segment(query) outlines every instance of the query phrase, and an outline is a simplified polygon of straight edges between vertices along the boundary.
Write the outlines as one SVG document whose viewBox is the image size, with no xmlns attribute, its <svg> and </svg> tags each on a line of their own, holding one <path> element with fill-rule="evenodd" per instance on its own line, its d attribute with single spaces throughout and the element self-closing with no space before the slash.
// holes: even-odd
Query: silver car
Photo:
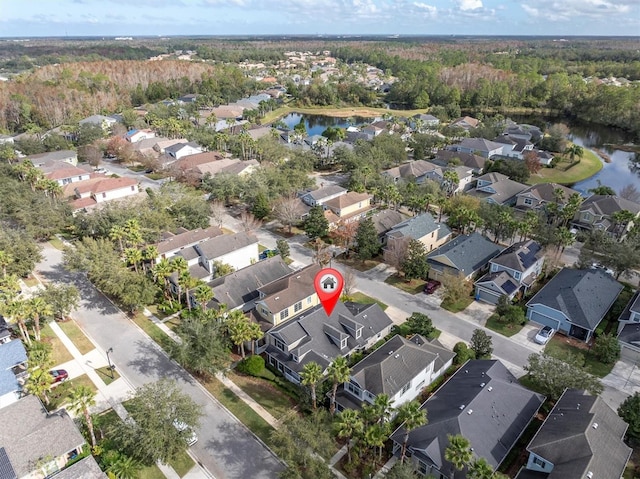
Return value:
<svg viewBox="0 0 640 479">
<path fill-rule="evenodd" d="M 555 331 L 554 329 L 548 326 L 545 326 L 539 330 L 535 337 L 535 342 L 542 345 L 545 345 L 551 338 L 554 335 Z"/>
</svg>

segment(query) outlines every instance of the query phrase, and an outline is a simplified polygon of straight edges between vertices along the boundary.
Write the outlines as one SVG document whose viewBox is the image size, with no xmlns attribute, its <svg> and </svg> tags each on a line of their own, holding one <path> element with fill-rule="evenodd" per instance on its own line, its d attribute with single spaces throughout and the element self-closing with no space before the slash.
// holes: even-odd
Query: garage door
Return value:
<svg viewBox="0 0 640 479">
<path fill-rule="evenodd" d="M 499 299 L 499 295 L 490 292 L 484 289 L 478 288 L 476 290 L 476 299 L 482 301 L 492 304 L 497 304 L 497 303 Z"/>
<path fill-rule="evenodd" d="M 530 316 L 530 320 L 540 324 L 544 326 L 549 326 L 554 329 L 558 331 L 558 321 L 533 311 Z"/>
<path fill-rule="evenodd" d="M 621 358 L 630 362 L 635 363 L 640 362 L 640 352 L 634 349 L 628 347 L 623 344 L 621 344 Z"/>
</svg>

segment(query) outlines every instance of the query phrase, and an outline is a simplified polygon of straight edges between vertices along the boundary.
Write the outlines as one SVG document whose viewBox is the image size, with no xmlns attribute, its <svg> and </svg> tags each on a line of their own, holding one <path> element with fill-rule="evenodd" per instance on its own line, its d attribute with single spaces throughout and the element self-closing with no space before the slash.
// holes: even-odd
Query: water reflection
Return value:
<svg viewBox="0 0 640 479">
<path fill-rule="evenodd" d="M 341 118 L 322 115 L 308 115 L 296 113 L 290 113 L 281 119 L 291 130 L 303 119 L 307 132 L 309 136 L 320 135 L 330 126 L 341 128 L 346 128 L 350 126 L 358 126 L 371 123 L 374 119 L 356 116 L 347 118 Z"/>
</svg>

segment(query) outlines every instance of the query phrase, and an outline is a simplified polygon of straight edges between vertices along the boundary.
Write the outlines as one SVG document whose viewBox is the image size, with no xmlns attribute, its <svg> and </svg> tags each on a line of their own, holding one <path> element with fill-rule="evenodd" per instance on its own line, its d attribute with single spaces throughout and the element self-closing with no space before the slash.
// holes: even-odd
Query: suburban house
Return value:
<svg viewBox="0 0 640 479">
<path fill-rule="evenodd" d="M 21 383 L 27 375 L 27 362 L 28 360 L 25 348 L 20 340 L 14 339 L 0 344 L 0 409 L 5 407 L 19 400 L 22 395 L 22 387 Z"/>
<path fill-rule="evenodd" d="M 437 152 L 432 162 L 441 166 L 451 166 L 451 163 L 461 165 L 471 169 L 476 174 L 482 174 L 485 166 L 486 160 L 484 157 L 471 153 L 462 152 L 440 149 Z"/>
<path fill-rule="evenodd" d="M 203 148 L 195 142 L 188 142 L 184 143 L 178 143 L 168 146 L 164 148 L 164 153 L 174 158 L 179 159 L 185 156 L 204 152 L 203 151 Z"/>
<path fill-rule="evenodd" d="M 640 360 L 640 291 L 636 291 L 628 303 L 618 319 L 618 338 L 621 348 L 621 357 L 625 358 L 633 362 Z"/>
<path fill-rule="evenodd" d="M 449 443 L 448 435 L 462 435 L 470 441 L 474 456 L 484 458 L 494 470 L 498 468 L 537 413 L 545 398 L 524 388 L 502 363 L 496 360 L 469 360 L 420 407 L 428 411 L 428 423 L 409 432 L 407 452 L 421 474 L 440 479 L 461 479 L 467 477 L 467 470 L 458 471 L 444 456 Z M 399 455 L 405 438 L 405 430 L 401 425 L 391 436 L 394 446 L 394 453 Z"/>
<path fill-rule="evenodd" d="M 521 138 L 513 137 L 507 134 L 504 134 L 492 140 L 496 143 L 504 144 L 503 149 L 502 156 L 515 159 L 522 160 L 524 159 L 524 155 L 528 152 L 532 152 L 535 146 L 529 141 Z"/>
<path fill-rule="evenodd" d="M 49 414 L 36 396 L 30 395 L 0 409 L 0 454 L 3 477 L 38 479 L 49 477 L 63 469 L 68 462 L 82 452 L 85 441 L 71 417 L 64 410 Z"/>
<path fill-rule="evenodd" d="M 31 155 L 26 158 L 31 161 L 34 166 L 39 167 L 57 162 L 65 162 L 73 166 L 77 166 L 78 160 L 76 151 L 70 150 L 58 150 L 60 151 L 55 151 Z"/>
<path fill-rule="evenodd" d="M 64 186 L 70 183 L 83 181 L 91 178 L 91 173 L 86 170 L 69 164 L 65 162 L 54 162 L 39 166 L 46 178 L 56 181 L 60 186 Z"/>
<path fill-rule="evenodd" d="M 171 165 L 171 169 L 172 175 L 178 178 L 182 178 L 192 176 L 199 179 L 202 177 L 202 173 L 195 169 L 200 165 L 228 160 L 228 158 L 225 159 L 223 155 L 215 151 L 211 151 L 187 155 L 173 161 Z M 224 163 L 225 166 L 230 163 Z"/>
<path fill-rule="evenodd" d="M 502 205 L 511 205 L 515 204 L 517 195 L 527 189 L 527 185 L 522 184 L 512 180 L 503 174 L 495 172 L 491 172 L 478 177 L 475 189 L 470 194 L 477 197 L 482 200 L 491 203 Z"/>
<path fill-rule="evenodd" d="M 536 126 L 525 124 L 517 124 L 508 120 L 507 122 L 507 126 L 505 129 L 504 134 L 509 136 L 513 138 L 523 139 L 529 141 L 537 142 L 542 138 L 543 134 L 540 128 Z"/>
<path fill-rule="evenodd" d="M 359 220 L 368 212 L 372 209 L 371 202 L 372 196 L 367 193 L 349 192 L 345 194 L 326 201 L 322 204 L 325 209 L 325 217 L 327 217 L 330 226 L 336 227 L 339 222 L 346 223 Z"/>
<path fill-rule="evenodd" d="M 343 385 L 336 398 L 337 409 L 360 409 L 363 403 L 372 403 L 379 394 L 386 394 L 390 399 L 394 408 L 413 400 L 428 386 L 443 374 L 452 364 L 455 354 L 445 348 L 436 340 L 429 341 L 419 335 L 415 335 L 409 339 L 396 335 L 351 368 L 351 379 Z"/>
<path fill-rule="evenodd" d="M 435 170 L 439 170 L 440 167 L 428 161 L 422 160 L 416 160 L 405 163 L 393 168 L 383 171 L 382 175 L 390 179 L 395 183 L 399 182 L 399 181 L 412 182 L 419 184 L 423 183 L 426 179 L 434 179 Z"/>
<path fill-rule="evenodd" d="M 189 230 L 181 228 L 175 233 L 167 232 L 163 233 L 163 239 L 155 245 L 158 251 L 159 256 L 156 258 L 156 262 L 166 258 L 169 259 L 183 249 L 193 246 L 198 243 L 223 234 L 222 230 L 216 226 L 211 226 L 204 229 Z"/>
<path fill-rule="evenodd" d="M 108 477 L 100 468 L 94 457 L 90 455 L 79 461 L 74 463 L 55 475 L 55 479 L 108 479 Z"/>
<path fill-rule="evenodd" d="M 489 272 L 475 282 L 475 299 L 496 305 L 500 297 L 504 295 L 511 301 L 518 293 L 525 294 L 541 273 L 544 262 L 544 253 L 540 244 L 532 240 L 527 240 L 512 245 L 490 260 Z"/>
<path fill-rule="evenodd" d="M 88 125 L 94 125 L 99 126 L 106 132 L 117 122 L 116 118 L 111 117 L 102 115 L 93 115 L 83 119 L 79 121 L 79 126 Z"/>
<path fill-rule="evenodd" d="M 375 228 L 381 245 L 384 246 L 387 244 L 387 233 L 395 227 L 409 218 L 407 216 L 394 209 L 386 209 L 375 213 L 370 216 Z"/>
<path fill-rule="evenodd" d="M 189 271 L 192 276 L 205 281 L 211 280 L 216 272 L 216 263 L 222 263 L 230 266 L 236 270 L 250 265 L 259 260 L 258 240 L 252 233 L 239 232 L 232 234 L 213 236 L 190 247 L 181 250 L 175 254 L 181 256 L 186 260 L 189 267 Z M 177 282 L 177 275 L 175 272 L 170 278 L 173 283 Z"/>
<path fill-rule="evenodd" d="M 527 319 L 548 326 L 564 334 L 586 342 L 590 340 L 595 330 L 615 301 L 623 288 L 612 276 L 599 269 L 587 269 L 585 270 L 564 268 L 545 285 L 536 295 L 527 302 Z"/>
<path fill-rule="evenodd" d="M 5 319 L 1 314 L 0 316 L 0 345 L 5 343 L 11 341 L 11 331 L 8 324 Z"/>
<path fill-rule="evenodd" d="M 257 289 L 259 296 L 255 301 L 255 311 L 259 318 L 267 322 L 270 327 L 276 326 L 316 306 L 320 303 L 314 284 L 315 277 L 322 268 L 316 264 L 312 264 L 276 280 Z"/>
<path fill-rule="evenodd" d="M 256 299 L 260 296 L 258 289 L 288 275 L 292 272 L 290 268 L 279 255 L 276 255 L 212 280 L 207 285 L 212 289 L 214 296 L 207 306 L 214 309 L 218 309 L 224 304 L 227 310 L 241 309 L 245 313 L 254 309 Z"/>
<path fill-rule="evenodd" d="M 521 470 L 515 479 L 618 479 L 622 477 L 632 452 L 623 440 L 628 426 L 602 398 L 591 395 L 584 390 L 566 389 L 526 449 L 529 453 L 527 464 Z"/>
<path fill-rule="evenodd" d="M 494 156 L 502 155 L 503 151 L 504 145 L 500 143 L 490 141 L 483 138 L 464 138 L 461 142 L 447 147 L 451 151 L 468 153 L 481 156 L 486 159 L 490 159 Z"/>
<path fill-rule="evenodd" d="M 181 138 L 177 139 L 161 138 L 157 138 L 153 139 L 147 140 L 142 140 L 136 144 L 134 144 L 134 149 L 138 144 L 149 141 L 153 143 L 153 149 L 159 154 L 167 154 L 167 156 L 171 156 L 166 151 L 166 149 L 172 146 L 179 144 L 184 144 L 188 143 L 188 140 Z"/>
<path fill-rule="evenodd" d="M 259 162 L 255 159 L 247 160 L 241 160 L 237 158 L 225 158 L 218 161 L 199 164 L 194 168 L 199 178 L 203 178 L 208 175 L 213 177 L 219 174 L 231 174 L 235 176 L 243 176 L 251 173 L 259 166 Z"/>
<path fill-rule="evenodd" d="M 464 130 L 468 131 L 468 130 L 476 128 L 480 122 L 479 120 L 469 116 L 465 116 L 456 119 L 450 123 L 449 127 L 450 126 L 464 129 Z"/>
<path fill-rule="evenodd" d="M 553 183 L 540 183 L 527 188 L 516 195 L 516 200 L 515 207 L 519 209 L 526 210 L 532 209 L 539 210 L 543 208 L 548 204 L 558 202 L 560 207 L 566 205 L 569 198 L 574 194 L 580 194 L 577 191 L 565 186 Z"/>
<path fill-rule="evenodd" d="M 302 201 L 309 206 L 313 207 L 314 206 L 321 205 L 330 200 L 347 193 L 346 189 L 337 185 L 330 185 L 325 187 L 324 187 L 304 193 L 301 197 Z"/>
<path fill-rule="evenodd" d="M 432 115 L 428 114 L 417 114 L 409 118 L 409 124 L 412 129 L 422 130 L 422 129 L 426 128 L 428 129 L 437 128 L 441 121 L 436 117 Z"/>
<path fill-rule="evenodd" d="M 300 383 L 300 374 L 306 363 L 313 361 L 319 364 L 324 371 L 338 355 L 347 357 L 354 352 L 368 349 L 379 340 L 389 334 L 393 323 L 377 304 L 344 303 L 339 301 L 329 317 L 323 307 L 319 305 L 304 313 L 271 329 L 266 336 L 266 353 L 268 363 L 279 370 L 290 382 Z"/>
<path fill-rule="evenodd" d="M 139 188 L 137 180 L 127 177 L 114 178 L 101 176 L 97 176 L 88 180 L 68 185 L 64 194 L 68 196 L 69 190 L 73 190 L 71 205 L 73 209 L 91 208 L 101 203 L 134 195 L 139 194 Z"/>
<path fill-rule="evenodd" d="M 156 137 L 155 131 L 148 129 L 144 129 L 140 130 L 134 129 L 129 131 L 124 135 L 124 139 L 132 143 L 136 143 L 143 140 L 151 139 Z"/>
<path fill-rule="evenodd" d="M 452 233 L 448 226 L 444 223 L 437 223 L 430 213 L 424 213 L 417 216 L 411 217 L 393 227 L 386 234 L 386 250 L 390 250 L 389 253 L 398 248 L 406 246 L 412 240 L 420 241 L 424 245 L 427 252 L 432 251 L 444 244 L 451 239 Z"/>
<path fill-rule="evenodd" d="M 437 280 L 441 280 L 445 274 L 457 276 L 465 280 L 470 280 L 475 274 L 486 266 L 490 260 L 497 256 L 502 251 L 502 247 L 490 241 L 478 233 L 475 232 L 469 235 L 461 235 L 448 242 L 431 252 L 428 256 L 427 260 L 430 266 L 429 274 L 429 278 Z"/>
<path fill-rule="evenodd" d="M 576 228 L 586 230 L 600 230 L 618 238 L 623 239 L 626 234 L 633 225 L 633 221 L 626 224 L 619 225 L 614 219 L 614 215 L 619 212 L 625 210 L 630 212 L 637 218 L 640 213 L 640 204 L 625 199 L 617 196 L 607 195 L 592 195 L 583 202 L 575 216 L 572 225 Z"/>
</svg>

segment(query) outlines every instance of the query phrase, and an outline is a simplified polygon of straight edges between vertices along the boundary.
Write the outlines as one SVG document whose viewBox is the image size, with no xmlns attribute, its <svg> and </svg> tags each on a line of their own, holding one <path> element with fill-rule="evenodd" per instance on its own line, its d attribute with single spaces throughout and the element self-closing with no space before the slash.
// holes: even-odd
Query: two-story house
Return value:
<svg viewBox="0 0 640 479">
<path fill-rule="evenodd" d="M 541 273 L 544 262 L 543 248 L 536 241 L 529 240 L 513 244 L 489 261 L 489 272 L 475 282 L 475 299 L 496 305 L 501 296 L 506 296 L 510 301 L 518 294 L 524 294 L 532 285 Z"/>
<path fill-rule="evenodd" d="M 523 210 L 540 210 L 549 204 L 557 203 L 560 208 L 567 204 L 568 199 L 573 195 L 579 195 L 578 191 L 565 186 L 553 183 L 541 183 L 530 186 L 516 195 L 516 199 L 515 208 Z"/>
<path fill-rule="evenodd" d="M 414 182 L 421 185 L 426 179 L 434 179 L 435 170 L 441 169 L 440 167 L 428 161 L 422 160 L 414 160 L 389 169 L 382 172 L 383 176 L 390 179 L 395 183 L 402 182 Z"/>
<path fill-rule="evenodd" d="M 633 450 L 623 442 L 628 426 L 602 398 L 590 395 L 586 391 L 574 389 L 566 389 L 526 449 L 530 453 L 526 464 L 521 470 L 515 479 L 620 479 L 623 475 Z"/>
<path fill-rule="evenodd" d="M 369 193 L 360 193 L 352 191 L 324 202 L 325 214 L 329 222 L 329 227 L 335 227 L 340 223 L 347 223 L 360 220 L 366 213 L 372 209 L 371 203 L 372 197 Z"/>
<path fill-rule="evenodd" d="M 66 162 L 51 162 L 39 167 L 43 171 L 45 178 L 56 181 L 60 186 L 64 186 L 68 184 L 87 180 L 91 178 L 91 173 L 84 169 L 73 166 Z"/>
<path fill-rule="evenodd" d="M 517 195 L 528 188 L 527 185 L 519 183 L 510 179 L 505 175 L 495 172 L 491 172 L 478 177 L 475 189 L 469 193 L 486 202 L 502 205 L 507 205 L 511 206 L 515 203 Z"/>
<path fill-rule="evenodd" d="M 444 149 L 441 149 L 436 152 L 435 158 L 431 161 L 435 164 L 442 166 L 454 166 L 459 165 L 464 166 L 472 170 L 473 173 L 477 175 L 482 174 L 486 163 L 486 158 L 472 153 L 461 152 Z"/>
<path fill-rule="evenodd" d="M 143 140 L 151 139 L 156 137 L 155 131 L 148 129 L 144 129 L 140 130 L 134 129 L 129 131 L 124 135 L 124 139 L 132 143 L 136 143 Z"/>
<path fill-rule="evenodd" d="M 255 301 L 255 310 L 258 316 L 272 327 L 277 326 L 283 322 L 293 318 L 316 306 L 320 303 L 314 284 L 315 275 L 322 269 L 319 265 L 313 264 L 263 286 L 257 289 L 259 296 Z"/>
<path fill-rule="evenodd" d="M 346 189 L 337 185 L 330 185 L 325 187 L 324 187 L 304 193 L 301 197 L 302 201 L 307 205 L 311 207 L 322 205 L 330 200 L 338 197 L 347 193 Z"/>
<path fill-rule="evenodd" d="M 203 152 L 203 148 L 198 144 L 194 142 L 189 142 L 185 143 L 179 143 L 169 146 L 164 149 L 164 153 L 174 158 L 179 159 L 185 156 L 191 155 Z"/>
<path fill-rule="evenodd" d="M 616 221 L 614 215 L 622 211 L 629 211 L 636 219 L 640 213 L 640 204 L 628 200 L 617 196 L 607 195 L 592 195 L 583 202 L 575 216 L 572 225 L 576 228 L 589 231 L 594 230 L 600 230 L 620 239 L 624 238 L 633 225 L 634 221 L 631 221 L 621 224 Z"/>
<path fill-rule="evenodd" d="M 139 193 L 139 188 L 137 180 L 127 177 L 123 177 L 115 178 L 97 176 L 88 180 L 69 184 L 65 190 L 65 195 L 71 188 L 74 194 L 70 203 L 73 209 L 90 208 L 104 202 L 123 198 L 135 195 Z"/>
<path fill-rule="evenodd" d="M 182 228 L 178 229 L 175 234 L 171 232 L 167 232 L 163 233 L 163 238 L 155 245 L 159 255 L 156 259 L 157 262 L 163 259 L 169 259 L 180 251 L 186 248 L 191 247 L 198 243 L 223 234 L 222 230 L 216 226 L 212 226 L 202 229 L 189 230 Z"/>
<path fill-rule="evenodd" d="M 22 395 L 22 390 L 21 381 L 27 376 L 27 356 L 25 348 L 20 340 L 14 339 L 0 344 L 0 409 L 19 400 Z"/>
<path fill-rule="evenodd" d="M 316 362 L 325 370 L 339 354 L 346 358 L 354 352 L 368 349 L 379 340 L 389 334 L 393 322 L 382 310 L 378 304 L 338 303 L 329 317 L 323 307 L 319 305 L 304 313 L 271 329 L 266 336 L 266 353 L 268 363 L 279 370 L 290 382 L 300 383 L 300 373 L 308 362 Z"/>
<path fill-rule="evenodd" d="M 429 253 L 427 260 L 430 266 L 429 279 L 441 280 L 446 274 L 458 277 L 465 280 L 470 280 L 474 275 L 487 266 L 488 262 L 502 251 L 501 247 L 476 232 L 469 235 L 461 235 L 448 242 Z"/>
<path fill-rule="evenodd" d="M 504 145 L 503 148 L 502 156 L 515 159 L 522 160 L 524 159 L 524 155 L 528 152 L 533 152 L 534 146 L 530 141 L 504 134 L 495 138 L 493 141 Z"/>
<path fill-rule="evenodd" d="M 419 396 L 422 390 L 438 378 L 451 366 L 455 354 L 445 348 L 436 340 L 429 341 L 419 335 L 415 335 L 409 339 L 396 335 L 351 368 L 351 377 L 338 392 L 336 399 L 337 409 L 360 409 L 363 403 L 373 403 L 378 395 L 386 393 L 395 409 Z"/>
<path fill-rule="evenodd" d="M 640 291 L 636 291 L 628 303 L 618 319 L 618 338 L 621 348 L 621 357 L 622 357 L 634 363 L 640 361 Z"/>
<path fill-rule="evenodd" d="M 380 244 L 384 247 L 387 243 L 387 233 L 395 227 L 409 218 L 402 213 L 394 209 L 384 209 L 386 210 L 378 211 L 370 216 L 376 230 Z"/>
<path fill-rule="evenodd" d="M 404 221 L 396 225 L 386 233 L 386 242 L 385 254 L 387 254 L 387 250 L 393 250 L 400 247 L 400 242 L 405 246 L 412 240 L 420 241 L 424 245 L 427 252 L 433 251 L 451 239 L 452 233 L 448 226 L 444 223 L 437 223 L 430 213 L 424 213 L 417 216 L 411 217 Z"/>
<path fill-rule="evenodd" d="M 624 287 L 610 275 L 599 269 L 588 269 L 584 270 L 564 268 L 526 303 L 527 309 L 526 317 L 530 320 L 552 328 L 568 336 L 587 342 L 591 339 L 593 333 L 613 304 Z"/>
<path fill-rule="evenodd" d="M 65 162 L 73 166 L 77 166 L 78 160 L 76 151 L 70 150 L 59 150 L 57 151 L 47 152 L 28 156 L 27 159 L 30 160 L 35 167 L 40 167 L 57 162 Z"/>
<path fill-rule="evenodd" d="M 469 153 L 481 156 L 486 159 L 490 159 L 495 156 L 503 155 L 504 146 L 503 144 L 484 139 L 485 138 L 465 138 L 456 144 L 448 146 L 447 149 L 452 151 Z"/>
</svg>

